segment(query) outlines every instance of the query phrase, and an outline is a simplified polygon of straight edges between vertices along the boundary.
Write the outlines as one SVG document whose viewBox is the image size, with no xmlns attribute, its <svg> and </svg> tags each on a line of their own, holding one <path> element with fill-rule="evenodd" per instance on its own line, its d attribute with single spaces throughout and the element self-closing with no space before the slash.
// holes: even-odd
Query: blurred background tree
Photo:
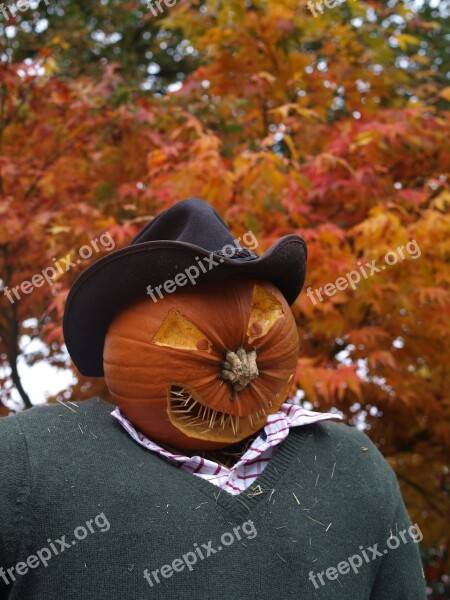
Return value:
<svg viewBox="0 0 450 600">
<path fill-rule="evenodd" d="M 66 257 L 76 257 L 79 248 L 107 230 L 122 247 L 142 225 L 162 209 L 191 194 L 206 199 L 226 216 L 236 236 L 250 229 L 258 236 L 260 253 L 282 234 L 297 232 L 306 239 L 310 253 L 306 287 L 319 288 L 374 258 L 380 265 L 385 254 L 414 239 L 421 255 L 400 262 L 321 302 L 313 303 L 304 291 L 294 307 L 301 343 L 296 399 L 320 410 L 338 408 L 350 423 L 363 428 L 395 468 L 412 518 L 424 531 L 425 566 L 433 599 L 450 598 L 448 578 L 450 413 L 449 259 L 450 255 L 449 6 L 443 2 L 345 2 L 314 17 L 306 5 L 289 0 L 193 2 L 182 0 L 156 19 L 144 2 L 50 0 L 48 5 L 33 0 L 29 9 L 0 24 L 0 285 L 10 289 Z M 0 294 L 0 375 L 2 414 L 32 405 L 33 368 L 44 363 L 56 369 L 71 369 L 62 338 L 61 319 L 68 290 L 85 262 L 13 303 Z M 107 393 L 102 380 L 86 379 L 74 373 L 73 383 L 47 400 L 80 399 Z"/>
<path fill-rule="evenodd" d="M 48 7 L 43 0 L 32 0 L 32 8 L 12 19 L 0 22 L 1 48 L 10 61 L 15 62 L 38 59 L 43 49 L 50 49 L 60 77 L 70 80 L 83 75 L 97 77 L 101 75 L 105 65 L 113 63 L 118 65 L 126 83 L 126 89 L 145 89 L 151 86 L 154 91 L 164 91 L 168 85 L 192 71 L 197 64 L 195 52 L 185 51 L 188 45 L 180 30 L 173 30 L 168 35 L 161 31 L 158 22 L 147 8 L 146 2 L 124 2 L 120 0 L 99 1 L 95 0 L 74 1 L 70 0 L 49 1 Z"/>
</svg>

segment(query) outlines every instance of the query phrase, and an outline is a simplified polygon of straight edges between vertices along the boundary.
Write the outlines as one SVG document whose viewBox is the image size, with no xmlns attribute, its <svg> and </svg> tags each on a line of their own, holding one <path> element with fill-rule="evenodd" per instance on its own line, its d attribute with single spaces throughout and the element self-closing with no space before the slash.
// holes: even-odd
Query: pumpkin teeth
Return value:
<svg viewBox="0 0 450 600">
<path fill-rule="evenodd" d="M 233 430 L 233 434 L 236 435 L 237 431 L 235 422 L 234 418 L 230 415 L 229 418 Z"/>
<path fill-rule="evenodd" d="M 174 388 L 173 390 L 172 388 L 171 394 L 174 396 L 181 396 L 183 395 L 182 390 L 183 389 L 177 390 Z"/>
<path fill-rule="evenodd" d="M 205 435 L 215 431 L 220 431 L 224 434 L 228 434 L 232 437 L 237 437 L 239 432 L 244 429 L 246 424 L 250 423 L 252 430 L 266 415 L 266 411 L 261 409 L 251 415 L 245 416 L 233 415 L 225 413 L 204 405 L 189 392 L 186 388 L 179 386 L 171 386 L 169 391 L 170 409 L 170 413 L 175 420 L 174 425 L 178 420 L 183 429 L 187 428 L 192 429 L 192 435 Z"/>
<path fill-rule="evenodd" d="M 262 418 L 267 416 L 266 410 L 262 409 L 258 411 L 257 410 L 255 414 L 257 417 L 262 419 Z"/>
<path fill-rule="evenodd" d="M 215 411 L 214 409 L 212 412 L 211 418 L 209 422 L 209 426 L 211 430 L 213 428 L 217 413 L 216 409 Z"/>
</svg>

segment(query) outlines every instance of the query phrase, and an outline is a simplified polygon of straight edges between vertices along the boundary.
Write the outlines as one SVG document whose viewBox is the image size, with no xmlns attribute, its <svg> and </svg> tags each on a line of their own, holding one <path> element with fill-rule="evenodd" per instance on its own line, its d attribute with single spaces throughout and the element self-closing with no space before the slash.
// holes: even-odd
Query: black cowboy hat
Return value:
<svg viewBox="0 0 450 600">
<path fill-rule="evenodd" d="M 203 283 L 238 278 L 268 280 L 278 287 L 291 306 L 301 291 L 305 277 L 307 253 L 305 241 L 297 235 L 287 235 L 276 242 L 260 258 L 248 249 L 240 246 L 216 211 L 207 203 L 192 197 L 176 204 L 153 219 L 133 240 L 129 246 L 108 254 L 86 269 L 77 279 L 71 289 L 66 303 L 63 326 L 65 342 L 69 353 L 80 372 L 86 376 L 103 376 L 103 346 L 108 327 L 116 315 L 132 300 L 145 297 L 153 290 L 196 266 L 199 274 L 194 283 Z M 203 262 L 203 269 L 199 268 L 198 261 Z M 187 286 L 194 284 L 188 281 Z"/>
</svg>

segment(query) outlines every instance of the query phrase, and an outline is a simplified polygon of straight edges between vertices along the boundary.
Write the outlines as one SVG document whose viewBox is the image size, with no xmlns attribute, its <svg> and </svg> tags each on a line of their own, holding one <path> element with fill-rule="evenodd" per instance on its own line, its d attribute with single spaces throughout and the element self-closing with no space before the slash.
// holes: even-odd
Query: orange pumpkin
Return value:
<svg viewBox="0 0 450 600">
<path fill-rule="evenodd" d="M 292 312 L 280 291 L 271 283 L 265 281 L 231 280 L 226 282 L 210 283 L 188 289 L 183 288 L 155 303 L 148 299 L 137 301 L 120 313 L 110 325 L 105 341 L 103 358 L 106 382 L 113 398 L 123 414 L 146 435 L 158 442 L 179 448 L 196 450 L 221 448 L 244 439 L 262 428 L 268 415 L 277 411 L 288 395 L 291 387 L 298 357 L 298 335 Z"/>
</svg>

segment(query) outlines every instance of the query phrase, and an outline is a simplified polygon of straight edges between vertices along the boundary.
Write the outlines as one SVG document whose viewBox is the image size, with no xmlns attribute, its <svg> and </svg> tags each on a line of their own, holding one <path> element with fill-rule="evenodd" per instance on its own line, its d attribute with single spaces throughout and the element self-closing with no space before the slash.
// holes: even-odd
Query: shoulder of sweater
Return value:
<svg viewBox="0 0 450 600">
<path fill-rule="evenodd" d="M 320 421 L 314 425 L 319 433 L 319 435 L 329 436 L 342 443 L 344 442 L 352 446 L 359 445 L 367 443 L 371 449 L 378 451 L 376 447 L 367 435 L 358 428 L 348 425 L 341 421 L 333 420 Z"/>
<path fill-rule="evenodd" d="M 26 438 L 28 434 L 36 433 L 47 430 L 61 430 L 68 429 L 76 425 L 81 420 L 91 422 L 97 422 L 102 420 L 102 416 L 107 416 L 114 409 L 113 405 L 106 402 L 99 398 L 90 398 L 92 399 L 71 403 L 62 403 L 39 405 L 19 413 L 0 419 L 0 427 L 2 432 L 2 436 L 5 435 L 11 439 L 17 438 L 19 432 Z"/>
<path fill-rule="evenodd" d="M 330 421 L 318 423 L 313 426 L 316 443 L 325 446 L 327 454 L 334 455 L 337 459 L 340 455 L 345 462 L 347 470 L 355 474 L 363 472 L 373 480 L 377 479 L 390 487 L 392 491 L 398 487 L 396 475 L 392 468 L 376 446 L 365 433 L 358 429 L 340 422 Z"/>
<path fill-rule="evenodd" d="M 117 422 L 110 414 L 115 407 L 99 398 L 92 398 L 84 401 L 69 402 L 36 406 L 17 414 L 0 419 L 0 451 L 3 456 L 8 456 L 8 461 L 4 461 L 3 468 L 0 463 L 0 474 L 8 477 L 12 482 L 15 478 L 14 472 L 18 471 L 30 481 L 32 488 L 43 475 L 53 469 L 58 469 L 71 460 L 83 460 L 92 455 L 93 448 L 97 449 L 101 455 L 105 453 L 105 448 L 117 447 Z"/>
</svg>

